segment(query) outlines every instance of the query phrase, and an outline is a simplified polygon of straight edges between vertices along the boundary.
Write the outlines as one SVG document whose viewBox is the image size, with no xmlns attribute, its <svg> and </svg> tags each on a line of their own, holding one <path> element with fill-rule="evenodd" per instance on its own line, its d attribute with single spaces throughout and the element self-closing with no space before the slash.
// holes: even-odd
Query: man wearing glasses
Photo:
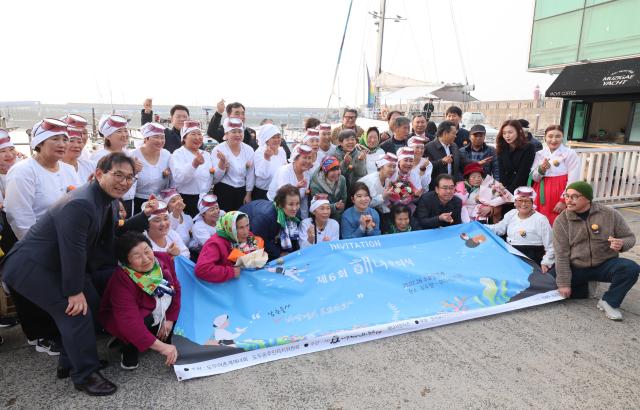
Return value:
<svg viewBox="0 0 640 410">
<path fill-rule="evenodd" d="M 431 191 L 427 192 L 420 197 L 414 216 L 414 230 L 430 229 L 460 224 L 461 220 L 462 200 L 454 195 L 455 185 L 454 181 L 451 175 L 447 174 L 439 174 L 435 180 L 435 191 Z"/>
<path fill-rule="evenodd" d="M 123 153 L 111 153 L 101 159 L 95 172 L 95 180 L 69 193 L 52 205 L 19 242 L 11 250 L 4 259 L 4 279 L 16 301 L 18 312 L 24 307 L 25 311 L 36 312 L 54 322 L 60 335 L 42 335 L 59 339 L 61 350 L 56 376 L 61 379 L 71 377 L 76 389 L 95 396 L 112 395 L 118 388 L 99 372 L 101 365 L 98 359 L 93 315 L 98 313 L 99 298 L 94 283 L 108 278 L 97 278 L 96 272 L 113 272 L 115 265 L 115 233 L 129 229 L 143 231 L 148 227 L 147 217 L 157 209 L 157 200 L 149 199 L 150 204 L 140 213 L 128 220 L 119 228 L 118 200 L 130 189 L 135 180 L 134 161 Z"/>
<path fill-rule="evenodd" d="M 364 130 L 356 124 L 357 114 L 357 110 L 350 108 L 345 108 L 342 120 L 342 124 L 334 129 L 331 136 L 332 142 L 335 146 L 340 145 L 338 140 L 338 136 L 341 131 L 345 129 L 351 129 L 355 131 L 356 135 L 356 142 L 361 137 L 364 132 Z"/>
<path fill-rule="evenodd" d="M 592 203 L 593 195 L 592 187 L 584 181 L 578 181 L 568 185 L 564 196 L 566 210 L 557 217 L 553 226 L 553 241 L 556 254 L 555 268 L 548 272 L 555 276 L 559 293 L 564 297 L 585 298 L 589 296 L 588 285 L 590 281 L 611 283 L 609 290 L 605 292 L 597 304 L 598 309 L 604 311 L 608 318 L 614 320 L 622 320 L 622 313 L 618 309 L 627 293 L 637 281 L 640 269 L 636 262 L 619 257 L 619 253 L 631 249 L 635 244 L 636 239 L 621 215 L 614 209 L 598 203 Z"/>
</svg>

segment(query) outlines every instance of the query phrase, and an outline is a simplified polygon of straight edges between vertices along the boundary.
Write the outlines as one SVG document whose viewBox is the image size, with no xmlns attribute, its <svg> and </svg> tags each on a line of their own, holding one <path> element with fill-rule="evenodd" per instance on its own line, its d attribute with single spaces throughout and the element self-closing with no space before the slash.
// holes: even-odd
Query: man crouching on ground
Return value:
<svg viewBox="0 0 640 410">
<path fill-rule="evenodd" d="M 621 215 L 613 208 L 597 203 L 592 203 L 593 195 L 592 187 L 587 182 L 579 181 L 568 185 L 564 197 L 567 208 L 556 220 L 553 226 L 553 243 L 557 253 L 555 269 L 549 272 L 555 276 L 559 292 L 564 297 L 584 298 L 588 296 L 588 281 L 594 281 L 611 283 L 609 290 L 605 292 L 597 304 L 598 309 L 603 310 L 608 318 L 614 320 L 623 320 L 619 308 L 625 296 L 638 280 L 640 266 L 634 261 L 619 257 L 619 252 L 627 251 L 635 245 L 636 239 Z"/>
</svg>

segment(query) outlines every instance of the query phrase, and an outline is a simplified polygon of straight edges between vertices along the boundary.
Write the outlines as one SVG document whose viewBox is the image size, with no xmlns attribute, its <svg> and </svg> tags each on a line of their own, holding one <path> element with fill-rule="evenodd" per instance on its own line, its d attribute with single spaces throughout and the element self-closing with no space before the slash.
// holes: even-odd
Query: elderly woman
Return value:
<svg viewBox="0 0 640 410">
<path fill-rule="evenodd" d="M 507 235 L 507 242 L 535 262 L 540 265 L 544 274 L 554 265 L 554 252 L 552 236 L 552 229 L 546 217 L 534 209 L 534 204 L 536 193 L 532 188 L 524 186 L 516 189 L 514 193 L 515 209 L 506 213 L 501 221 L 494 225 L 486 226 L 498 235 Z"/>
<path fill-rule="evenodd" d="M 252 234 L 249 227 L 250 223 L 247 215 L 238 211 L 230 211 L 220 218 L 216 226 L 216 233 L 203 245 L 195 267 L 195 275 L 204 281 L 218 283 L 239 277 L 241 268 L 234 265 L 237 259 L 241 255 L 247 254 L 265 247 L 262 239 Z"/>
<path fill-rule="evenodd" d="M 152 248 L 154 252 L 165 252 L 174 257 L 181 255 L 186 258 L 190 258 L 189 250 L 178 233 L 171 229 L 171 223 L 167 209 L 167 205 L 163 201 L 158 201 L 158 206 L 156 210 L 148 216 L 149 225 L 145 234 L 151 242 Z M 142 209 L 146 208 L 147 202 L 142 204 Z M 148 199 L 154 199 L 153 195 Z"/>
<path fill-rule="evenodd" d="M 357 141 L 355 132 L 350 129 L 345 129 L 338 134 L 338 140 L 340 144 L 336 149 L 334 156 L 340 161 L 342 174 L 345 177 L 348 189 L 351 189 L 354 183 L 367 174 L 366 152 L 361 149 L 357 146 Z"/>
<path fill-rule="evenodd" d="M 85 160 L 90 160 L 91 155 L 90 148 L 86 145 L 89 138 L 89 133 L 87 127 L 88 124 L 86 119 L 80 115 L 70 113 L 60 118 L 60 120 L 66 123 L 69 129 L 78 129 L 81 131 L 82 147 L 83 145 L 82 151 L 79 158 Z"/>
<path fill-rule="evenodd" d="M 242 205 L 251 201 L 255 182 L 255 175 L 253 163 L 254 151 L 250 146 L 242 142 L 244 137 L 244 124 L 239 118 L 226 118 L 223 124 L 225 135 L 225 141 L 214 148 L 211 153 L 211 159 L 215 169 L 213 177 L 215 185 L 213 192 L 218 196 L 221 209 L 236 210 Z"/>
<path fill-rule="evenodd" d="M 343 213 L 341 224 L 341 235 L 343 239 L 347 239 L 381 235 L 380 224 L 380 218 L 376 210 L 369 207 L 371 200 L 370 192 L 366 184 L 360 182 L 356 182 L 353 187 L 351 193 L 354 206 L 349 208 Z"/>
<path fill-rule="evenodd" d="M 169 163 L 171 156 L 170 152 L 163 148 L 165 143 L 164 126 L 154 122 L 148 122 L 140 128 L 141 133 L 144 139 L 143 145 L 139 148 L 132 151 L 130 156 L 142 164 L 142 169 L 136 174 L 137 182 L 134 202 L 136 209 L 140 209 L 143 202 L 147 201 L 152 194 L 156 194 L 169 185 L 170 177 Z"/>
<path fill-rule="evenodd" d="M 311 246 L 320 242 L 335 241 L 340 240 L 340 227 L 337 221 L 331 218 L 331 209 L 329 200 L 324 195 L 320 194 L 315 196 L 311 202 L 310 209 L 311 217 L 303 220 L 300 225 L 300 232 L 299 243 L 301 249 Z"/>
<path fill-rule="evenodd" d="M 62 159 L 63 162 L 72 166 L 78 175 L 79 179 L 82 183 L 87 183 L 93 176 L 96 168 L 96 164 L 93 160 L 84 159 L 81 157 L 85 143 L 82 134 L 83 130 L 79 128 L 68 127 L 69 142 L 65 153 Z"/>
<path fill-rule="evenodd" d="M 193 226 L 193 219 L 188 215 L 184 213 L 185 205 L 180 195 L 175 188 L 170 188 L 160 191 L 160 199 L 167 204 L 167 210 L 169 214 L 169 219 L 171 223 L 171 229 L 177 233 L 185 244 L 189 245 L 191 241 L 191 233 Z"/>
<path fill-rule="evenodd" d="M 420 181 L 421 187 L 426 191 L 427 191 L 431 181 L 433 166 L 428 158 L 424 157 L 425 150 L 425 146 L 428 141 L 423 137 L 416 136 L 409 138 L 408 147 L 414 150 L 414 156 L 412 173 L 414 179 Z"/>
<path fill-rule="evenodd" d="M 255 185 L 252 194 L 252 200 L 262 199 L 266 199 L 270 184 L 272 180 L 279 168 L 287 164 L 287 157 L 285 152 L 281 145 L 282 140 L 279 128 L 272 124 L 266 124 L 261 127 L 257 136 L 259 147 L 255 152 L 253 160 L 255 172 Z"/>
<path fill-rule="evenodd" d="M 216 233 L 217 222 L 222 214 L 223 216 L 225 212 L 220 210 L 217 195 L 207 194 L 202 196 L 198 206 L 199 213 L 194 220 L 194 225 L 192 231 L 192 239 L 190 246 L 194 251 L 199 251 L 209 238 Z"/>
<path fill-rule="evenodd" d="M 47 118 L 33 125 L 31 147 L 35 152 L 34 156 L 16 164 L 8 171 L 4 206 L 8 221 L 18 240 L 22 239 L 30 228 L 46 211 L 53 203 L 64 195 L 70 190 L 82 183 L 73 167 L 62 161 L 68 145 L 68 133 L 67 126 L 63 121 Z"/>
<path fill-rule="evenodd" d="M 309 171 L 313 164 L 312 159 L 312 148 L 304 144 L 299 144 L 293 150 L 290 160 L 291 164 L 284 165 L 277 171 L 270 185 L 267 197 L 271 201 L 275 200 L 278 190 L 285 185 L 289 184 L 298 188 L 301 200 L 300 207 L 300 213 L 303 219 L 308 217 L 308 202 L 307 197 L 310 183 L 311 175 Z"/>
<path fill-rule="evenodd" d="M 321 168 L 316 171 L 311 180 L 310 187 L 311 195 L 314 197 L 320 194 L 326 195 L 330 205 L 331 211 L 331 219 L 339 220 L 345 208 L 347 200 L 347 196 L 346 179 L 341 174 L 340 164 L 336 157 L 330 156 L 322 160 Z"/>
<path fill-rule="evenodd" d="M 0 209 L 3 209 L 4 197 L 5 195 L 7 174 L 10 168 L 16 163 L 17 157 L 17 152 L 13 143 L 9 135 L 8 131 L 0 128 Z"/>
<path fill-rule="evenodd" d="M 378 127 L 370 127 L 360 138 L 358 142 L 360 149 L 367 153 L 366 160 L 367 174 L 375 173 L 377 171 L 376 162 L 379 159 L 386 153 L 379 147 L 380 141 L 380 133 Z"/>
<path fill-rule="evenodd" d="M 369 206 L 377 210 L 380 215 L 387 215 L 389 211 L 388 201 L 391 194 L 390 183 L 391 178 L 396 174 L 398 158 L 395 154 L 387 153 L 384 156 L 376 161 L 377 172 L 367 175 L 358 181 L 367 184 L 371 197 L 371 201 Z"/>
<path fill-rule="evenodd" d="M 302 143 L 309 146 L 312 150 L 311 157 L 312 161 L 312 165 L 309 171 L 312 176 L 320 167 L 323 157 L 319 152 L 320 148 L 320 133 L 319 129 L 315 128 L 308 128 L 305 132 Z"/>
<path fill-rule="evenodd" d="M 242 206 L 240 211 L 248 215 L 251 225 L 251 231 L 265 240 L 265 249 L 271 261 L 299 249 L 299 234 L 297 213 L 300 209 L 300 195 L 299 188 L 290 184 L 285 184 L 277 190 L 273 201 L 263 200 L 257 200 Z"/>
<path fill-rule="evenodd" d="M 176 189 L 180 194 L 185 204 L 185 212 L 193 218 L 198 212 L 198 202 L 201 193 L 209 191 L 212 185 L 213 179 L 212 175 L 215 171 L 211 157 L 209 153 L 200 149 L 203 141 L 203 137 L 200 128 L 200 123 L 196 121 L 186 120 L 180 132 L 183 146 L 174 151 L 169 162 L 170 171 Z"/>
<path fill-rule="evenodd" d="M 580 180 L 581 164 L 581 159 L 574 151 L 563 144 L 563 128 L 558 125 L 550 125 L 545 131 L 545 147 L 540 151 L 536 152 L 536 156 L 531 170 L 532 178 L 534 182 L 533 187 L 537 195 L 535 203 L 539 212 L 547 217 L 552 226 L 555 219 L 566 207 L 563 197 L 567 185 Z"/>
<path fill-rule="evenodd" d="M 170 343 L 174 324 L 179 314 L 181 292 L 171 257 L 165 253 L 154 252 L 148 238 L 138 232 L 128 232 L 118 239 L 116 249 L 119 265 L 111 277 L 101 301 L 98 320 L 104 329 L 123 343 L 121 350 L 121 367 L 126 370 L 132 370 L 138 367 L 138 353 L 151 349 L 165 356 L 166 366 L 175 364 L 177 357 L 177 348 Z"/>
<path fill-rule="evenodd" d="M 127 129 L 128 120 L 120 115 L 110 115 L 104 117 L 99 123 L 98 129 L 104 140 L 104 148 L 96 152 L 91 156 L 91 160 L 97 163 L 104 157 L 111 153 L 118 152 L 123 152 L 129 155 L 126 149 L 129 143 L 129 133 Z M 127 193 L 122 198 L 129 217 L 133 215 L 137 208 L 134 208 L 134 200 L 136 189 L 136 181 Z M 139 161 L 135 160 L 135 168 L 136 174 L 142 170 L 142 165 Z"/>
</svg>

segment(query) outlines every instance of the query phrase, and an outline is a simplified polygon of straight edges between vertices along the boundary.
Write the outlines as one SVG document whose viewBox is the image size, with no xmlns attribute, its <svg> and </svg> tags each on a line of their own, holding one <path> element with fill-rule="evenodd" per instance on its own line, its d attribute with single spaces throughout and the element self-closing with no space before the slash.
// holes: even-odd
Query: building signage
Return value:
<svg viewBox="0 0 640 410">
<path fill-rule="evenodd" d="M 624 85 L 635 77 L 635 72 L 632 70 L 619 70 L 603 77 L 602 82 L 603 87 L 612 86 L 619 86 Z"/>
</svg>

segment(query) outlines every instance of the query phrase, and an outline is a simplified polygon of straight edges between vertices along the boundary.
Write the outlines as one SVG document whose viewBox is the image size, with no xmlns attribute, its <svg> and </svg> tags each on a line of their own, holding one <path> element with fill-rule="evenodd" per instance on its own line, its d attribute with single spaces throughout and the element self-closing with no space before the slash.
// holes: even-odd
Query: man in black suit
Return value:
<svg viewBox="0 0 640 410">
<path fill-rule="evenodd" d="M 428 229 L 449 226 L 461 223 L 462 200 L 454 195 L 455 185 L 451 176 L 447 174 L 440 174 L 435 180 L 435 191 L 430 191 L 422 195 L 419 200 L 414 214 L 413 223 L 414 230 Z"/>
<path fill-rule="evenodd" d="M 454 123 L 449 121 L 444 121 L 439 124 L 435 140 L 426 144 L 425 149 L 426 155 L 433 165 L 432 178 L 429 189 L 433 190 L 435 183 L 436 177 L 441 174 L 448 174 L 452 176 L 455 182 L 463 180 L 462 171 L 466 163 L 465 158 L 461 156 L 458 148 L 454 141 L 456 137 L 457 129 Z"/>
<path fill-rule="evenodd" d="M 190 115 L 189 110 L 186 106 L 177 104 L 170 109 L 171 127 L 165 129 L 165 142 L 164 149 L 168 150 L 171 153 L 182 146 L 182 139 L 180 132 L 186 120 L 189 120 Z"/>
<path fill-rule="evenodd" d="M 122 197 L 131 187 L 135 179 L 134 161 L 122 153 L 113 153 L 103 158 L 99 163 L 95 173 L 95 180 L 73 191 L 56 202 L 45 214 L 11 250 L 4 259 L 4 280 L 16 298 L 34 305 L 49 315 L 56 324 L 61 340 L 61 353 L 59 357 L 58 378 L 71 376 L 76 388 L 90 395 L 107 395 L 115 393 L 117 387 L 101 375 L 97 353 L 93 315 L 98 313 L 99 298 L 93 284 L 92 275 L 115 258 L 113 253 L 117 227 L 118 198 Z M 157 200 L 151 199 L 148 207 L 141 213 L 128 220 L 128 224 L 146 228 L 148 215 L 157 208 Z"/>
<path fill-rule="evenodd" d="M 223 142 L 224 130 L 221 124 L 224 106 L 224 100 L 221 100 L 217 105 L 217 109 L 209 124 L 207 131 L 207 135 L 221 143 Z M 246 117 L 245 110 L 245 106 L 239 102 L 234 102 L 226 105 L 226 112 L 228 117 L 240 118 L 244 124 Z M 247 128 L 245 123 L 243 142 L 253 148 L 254 150 L 257 149 L 257 141 L 251 137 L 251 133 L 256 132 L 249 128 Z"/>
</svg>

